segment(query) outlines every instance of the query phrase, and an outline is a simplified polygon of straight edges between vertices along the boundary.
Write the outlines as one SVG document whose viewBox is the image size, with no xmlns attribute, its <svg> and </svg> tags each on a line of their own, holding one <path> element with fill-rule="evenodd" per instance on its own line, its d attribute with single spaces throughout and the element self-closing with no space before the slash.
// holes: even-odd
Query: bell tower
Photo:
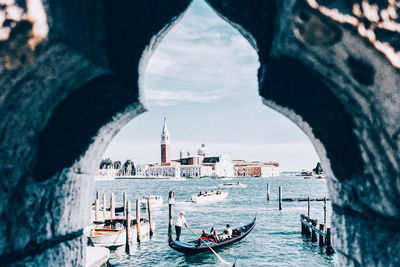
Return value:
<svg viewBox="0 0 400 267">
<path fill-rule="evenodd" d="M 169 163 L 170 163 L 170 137 L 167 126 L 166 121 L 166 117 L 164 117 L 164 121 L 163 126 L 161 137 L 161 165 L 165 165 Z"/>
</svg>

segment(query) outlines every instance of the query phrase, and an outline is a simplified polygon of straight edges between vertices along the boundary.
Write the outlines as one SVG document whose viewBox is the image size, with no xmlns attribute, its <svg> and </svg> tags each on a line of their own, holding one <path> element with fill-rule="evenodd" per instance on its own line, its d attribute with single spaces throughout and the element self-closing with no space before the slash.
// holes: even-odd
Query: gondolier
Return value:
<svg viewBox="0 0 400 267">
<path fill-rule="evenodd" d="M 181 234 L 181 230 L 183 226 L 187 226 L 186 220 L 184 216 L 184 212 L 182 211 L 180 211 L 179 214 L 178 218 L 177 218 L 175 226 L 176 234 L 176 241 L 180 241 L 179 240 Z"/>
</svg>

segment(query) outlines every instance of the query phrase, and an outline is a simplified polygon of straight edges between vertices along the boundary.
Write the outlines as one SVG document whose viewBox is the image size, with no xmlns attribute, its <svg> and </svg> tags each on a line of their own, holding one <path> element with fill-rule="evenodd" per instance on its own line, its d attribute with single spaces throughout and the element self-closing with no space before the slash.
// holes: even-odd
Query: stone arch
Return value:
<svg viewBox="0 0 400 267">
<path fill-rule="evenodd" d="M 42 5 L 47 18 L 43 20 L 29 13 L 29 5 L 11 4 L 21 9 L 21 16 L 5 26 L 12 33 L 1 41 L 1 77 L 0 112 L 3 119 L 0 123 L 0 157 L 3 161 L 0 171 L 0 189 L 4 197 L 0 204 L 0 211 L 4 221 L 0 226 L 0 254 L 7 264 L 58 264 L 68 257 L 70 265 L 81 265 L 83 259 L 81 229 L 87 222 L 82 216 L 86 211 L 82 204 L 91 201 L 87 189 L 91 187 L 89 176 L 106 146 L 121 126 L 145 109 L 137 102 L 140 82 L 139 76 L 149 56 L 170 26 L 181 16 L 191 1 L 163 1 L 155 0 L 150 3 L 127 1 L 120 5 L 109 2 L 88 1 L 82 6 L 79 1 L 49 1 Z M 315 1 L 255 1 L 250 3 L 241 1 L 207 0 L 217 13 L 238 29 L 257 51 L 260 60 L 259 79 L 260 93 L 266 104 L 281 112 L 297 123 L 310 137 L 332 178 L 329 185 L 333 201 L 336 244 L 341 264 L 354 265 L 397 265 L 400 259 L 391 252 L 400 250 L 399 236 L 398 223 L 400 219 L 399 125 L 399 73 L 395 57 L 360 29 L 359 14 L 349 9 L 349 3 L 345 1 L 328 2 L 322 7 Z M 44 37 L 35 33 L 35 26 L 48 22 L 48 34 Z M 330 12 L 335 8 L 340 10 L 339 14 Z M 385 11 L 391 4 L 379 8 Z M 15 212 L 14 218 L 8 216 L 10 212 Z"/>
</svg>

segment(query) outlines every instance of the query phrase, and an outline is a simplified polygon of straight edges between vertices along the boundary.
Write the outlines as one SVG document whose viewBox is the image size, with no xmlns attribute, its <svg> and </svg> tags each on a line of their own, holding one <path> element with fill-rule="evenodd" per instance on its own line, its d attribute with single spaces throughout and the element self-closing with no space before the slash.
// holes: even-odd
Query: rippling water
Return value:
<svg viewBox="0 0 400 267">
<path fill-rule="evenodd" d="M 305 241 L 301 237 L 299 215 L 307 212 L 307 202 L 283 202 L 283 211 L 278 211 L 278 187 L 282 185 L 283 197 L 322 197 L 327 196 L 326 180 L 306 179 L 299 177 L 280 177 L 278 178 L 241 178 L 240 182 L 248 184 L 248 188 L 240 188 L 224 189 L 230 192 L 227 200 L 213 204 L 201 205 L 188 202 L 191 196 L 201 191 L 209 191 L 217 188 L 218 184 L 229 182 L 237 182 L 238 178 L 231 181 L 208 179 L 190 179 L 183 181 L 155 180 L 130 180 L 96 181 L 95 190 L 101 194 L 106 193 L 108 199 L 111 192 L 115 193 L 118 206 L 122 204 L 122 197 L 124 190 L 132 202 L 146 194 L 153 194 L 162 195 L 165 203 L 161 209 L 153 211 L 153 220 L 156 224 L 155 234 L 151 239 L 143 242 L 134 248 L 134 252 L 129 256 L 125 254 L 122 248 L 111 253 L 110 262 L 113 266 L 215 266 L 219 263 L 217 258 L 211 253 L 190 256 L 186 256 L 169 248 L 167 241 L 168 213 L 168 191 L 175 190 L 175 215 L 181 210 L 185 211 L 185 216 L 190 227 L 200 234 L 203 228 L 208 230 L 214 226 L 220 233 L 228 222 L 233 227 L 250 222 L 257 212 L 259 221 L 253 231 L 242 241 L 217 251 L 224 259 L 230 262 L 236 261 L 236 266 L 334 266 L 335 259 L 324 254 L 315 242 Z M 323 223 L 323 202 L 311 202 L 311 217 Z M 181 241 L 197 239 L 187 229 L 182 229 Z M 270 202 L 266 197 L 266 187 L 267 181 L 270 185 Z M 330 219 L 331 207 L 328 201 L 328 226 L 330 228 Z"/>
</svg>

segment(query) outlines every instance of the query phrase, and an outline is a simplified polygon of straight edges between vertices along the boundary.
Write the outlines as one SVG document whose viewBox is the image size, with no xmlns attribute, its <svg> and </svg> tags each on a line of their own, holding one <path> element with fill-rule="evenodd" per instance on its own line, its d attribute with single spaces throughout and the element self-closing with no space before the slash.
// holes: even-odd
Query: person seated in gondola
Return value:
<svg viewBox="0 0 400 267">
<path fill-rule="evenodd" d="M 214 229 L 212 233 L 213 237 L 216 243 L 217 241 L 217 243 L 220 242 L 220 238 L 218 236 L 216 229 L 212 228 Z"/>
<path fill-rule="evenodd" d="M 235 229 L 232 231 L 232 235 L 233 237 L 238 236 L 241 234 L 239 230 Z"/>
<path fill-rule="evenodd" d="M 224 231 L 220 239 L 222 241 L 229 239 L 228 232 L 229 231 L 225 230 Z"/>
<path fill-rule="evenodd" d="M 214 236 L 206 233 L 206 230 L 203 230 L 202 234 L 200 238 L 204 240 L 210 241 L 215 243 L 215 241 Z M 201 242 L 202 243 L 200 239 L 199 239 L 196 245 L 196 247 L 200 246 Z"/>
<path fill-rule="evenodd" d="M 216 193 L 217 194 L 221 194 L 221 191 L 219 187 Z"/>
<path fill-rule="evenodd" d="M 201 242 L 202 243 L 200 239 L 204 239 L 207 240 L 208 238 L 208 233 L 207 235 L 206 230 L 203 229 L 202 234 L 200 237 L 200 238 L 197 242 L 196 247 L 200 246 Z"/>
<path fill-rule="evenodd" d="M 201 237 L 203 238 L 204 237 L 208 237 L 208 233 L 207 235 L 206 230 L 203 229 Z"/>
</svg>

